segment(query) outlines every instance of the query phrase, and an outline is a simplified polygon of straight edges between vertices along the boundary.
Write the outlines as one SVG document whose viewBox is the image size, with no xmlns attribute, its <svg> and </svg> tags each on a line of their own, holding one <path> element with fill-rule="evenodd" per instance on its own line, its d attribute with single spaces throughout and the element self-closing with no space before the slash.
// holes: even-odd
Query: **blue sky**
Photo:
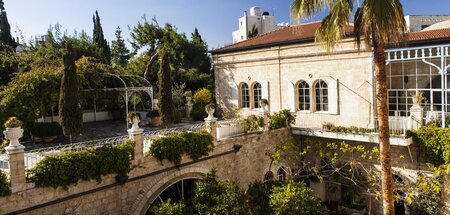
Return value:
<svg viewBox="0 0 450 215">
<path fill-rule="evenodd" d="M 289 6 L 293 0 L 189 0 L 74 0 L 3 0 L 8 14 L 8 18 L 12 28 L 12 33 L 15 38 L 16 26 L 21 30 L 26 40 L 37 34 L 45 34 L 51 24 L 59 23 L 71 34 L 75 29 L 79 32 L 83 29 L 92 35 L 92 16 L 95 10 L 98 10 L 102 23 L 106 38 L 110 40 L 114 39 L 114 33 L 117 26 L 122 28 L 124 37 L 128 38 L 129 33 L 128 26 L 133 27 L 146 14 L 147 18 L 156 17 L 160 24 L 168 22 L 176 26 L 179 32 L 186 32 L 188 36 L 196 26 L 205 40 L 208 42 L 209 48 L 215 48 L 232 42 L 231 32 L 238 28 L 238 18 L 242 16 L 244 10 L 256 5 L 262 7 L 262 11 L 268 11 L 275 14 L 278 22 L 289 22 Z M 402 0 L 404 7 L 405 14 L 409 15 L 426 14 L 450 14 L 450 0 Z M 318 16 L 312 20 L 316 20 L 322 18 Z"/>
</svg>

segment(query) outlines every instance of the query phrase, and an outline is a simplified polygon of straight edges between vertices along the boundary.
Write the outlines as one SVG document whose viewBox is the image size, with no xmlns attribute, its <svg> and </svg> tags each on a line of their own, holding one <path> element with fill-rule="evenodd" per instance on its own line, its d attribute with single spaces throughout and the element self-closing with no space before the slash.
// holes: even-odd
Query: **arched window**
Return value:
<svg viewBox="0 0 450 215">
<path fill-rule="evenodd" d="M 242 83 L 244 84 L 241 84 L 240 91 L 241 96 L 240 107 L 243 108 L 249 108 L 250 106 L 250 99 L 249 88 L 247 84 L 246 83 Z"/>
<path fill-rule="evenodd" d="M 316 111 L 328 111 L 328 86 L 326 82 L 322 80 L 319 80 L 315 85 L 315 93 L 316 107 Z"/>
<path fill-rule="evenodd" d="M 260 108 L 261 106 L 260 102 L 262 98 L 262 87 L 260 83 L 255 83 L 253 86 L 253 103 L 254 101 L 253 106 L 254 104 L 253 108 Z"/>
<path fill-rule="evenodd" d="M 284 168 L 285 167 L 280 167 L 277 172 L 277 179 L 280 181 L 285 181 L 286 179 L 286 172 Z"/>
<path fill-rule="evenodd" d="M 297 85 L 298 95 L 298 108 L 300 111 L 309 110 L 310 110 L 310 89 L 308 83 L 304 82 L 306 81 L 302 81 Z"/>
<path fill-rule="evenodd" d="M 269 171 L 265 173 L 264 178 L 264 182 L 270 181 L 274 180 L 274 175 L 272 171 Z"/>
</svg>

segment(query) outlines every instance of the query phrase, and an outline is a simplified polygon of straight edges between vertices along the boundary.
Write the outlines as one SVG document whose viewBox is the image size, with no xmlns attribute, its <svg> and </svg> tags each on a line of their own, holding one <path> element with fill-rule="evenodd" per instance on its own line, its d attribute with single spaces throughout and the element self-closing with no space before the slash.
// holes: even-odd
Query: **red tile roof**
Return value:
<svg viewBox="0 0 450 215">
<path fill-rule="evenodd" d="M 310 42 L 314 41 L 315 33 L 320 26 L 321 22 L 313 22 L 304 24 L 285 27 L 279 29 L 247 40 L 223 47 L 218 49 L 212 50 L 212 54 L 219 53 L 224 53 L 236 51 L 260 48 L 273 46 L 278 45 L 289 44 L 299 42 Z M 410 33 L 406 35 L 406 41 L 411 42 L 421 41 L 426 40 L 446 38 L 450 39 L 450 28 L 448 29 L 444 29 L 420 32 Z M 346 34 L 349 35 L 353 33 L 353 24 L 348 24 L 345 28 Z"/>
</svg>

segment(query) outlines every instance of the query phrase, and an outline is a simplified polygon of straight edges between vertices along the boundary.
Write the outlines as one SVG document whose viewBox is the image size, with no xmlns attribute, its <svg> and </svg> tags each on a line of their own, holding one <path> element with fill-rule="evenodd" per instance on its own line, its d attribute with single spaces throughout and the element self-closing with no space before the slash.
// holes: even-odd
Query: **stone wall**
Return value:
<svg viewBox="0 0 450 215">
<path fill-rule="evenodd" d="M 263 93 L 263 97 L 267 93 L 271 112 L 287 109 L 297 113 L 297 123 L 308 123 L 308 127 L 320 127 L 325 122 L 346 126 L 373 127 L 373 95 L 372 60 L 370 52 L 360 52 L 355 48 L 353 40 L 345 40 L 329 54 L 320 44 L 311 43 L 281 46 L 224 54 L 214 54 L 216 90 L 216 98 L 219 105 L 223 110 L 229 110 L 239 106 L 239 85 L 246 82 L 250 88 L 256 82 L 268 85 L 268 91 Z M 315 111 L 314 100 L 315 100 L 313 86 L 319 80 L 324 80 L 329 86 L 329 111 Z M 300 81 L 305 81 L 309 84 L 311 93 L 311 111 L 299 111 L 296 86 Z M 252 107 L 240 110 L 248 114 L 256 111 Z"/>
<path fill-rule="evenodd" d="M 187 178 L 198 177 L 214 168 L 216 169 L 220 180 L 236 180 L 244 187 L 254 180 L 262 180 L 265 172 L 270 167 L 270 159 L 265 153 L 273 148 L 282 141 L 290 137 L 290 132 L 287 128 L 259 133 L 246 135 L 217 142 L 214 150 L 209 156 L 195 162 L 184 156 L 182 163 L 178 168 L 164 161 L 163 165 L 153 157 L 145 157 L 135 165 L 130 173 L 128 182 L 122 185 L 117 184 L 114 175 L 105 176 L 100 184 L 94 181 L 80 181 L 76 186 L 70 186 L 66 191 L 62 188 L 36 188 L 31 184 L 23 191 L 14 193 L 10 196 L 0 198 L 0 214 L 16 213 L 37 214 L 144 214 L 154 199 L 167 187 L 181 179 Z M 243 147 L 237 153 L 232 147 L 237 143 Z"/>
</svg>

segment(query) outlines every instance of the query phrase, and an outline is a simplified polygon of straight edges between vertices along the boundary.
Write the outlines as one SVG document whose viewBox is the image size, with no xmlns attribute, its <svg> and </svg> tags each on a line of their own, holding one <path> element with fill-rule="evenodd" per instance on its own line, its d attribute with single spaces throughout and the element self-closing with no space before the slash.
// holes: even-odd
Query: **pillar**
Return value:
<svg viewBox="0 0 450 215">
<path fill-rule="evenodd" d="M 9 159 L 9 171 L 11 191 L 14 193 L 26 190 L 25 162 L 24 153 L 25 147 L 19 143 L 19 139 L 23 136 L 23 129 L 19 128 L 7 128 L 4 132 L 5 137 L 11 142 L 5 149 Z"/>
<path fill-rule="evenodd" d="M 143 134 L 144 129 L 140 128 L 138 124 L 139 122 L 138 116 L 133 119 L 133 123 L 131 128 L 127 130 L 129 137 L 134 143 L 134 164 L 137 165 L 141 164 L 143 160 L 144 155 L 143 154 L 143 148 L 144 144 L 143 143 L 144 139 Z"/>
<path fill-rule="evenodd" d="M 414 103 L 410 109 L 410 118 L 411 116 L 410 123 L 410 129 L 412 130 L 416 130 L 422 127 L 423 125 L 423 120 L 424 116 L 423 107 L 418 104 L 419 103 Z"/>
<path fill-rule="evenodd" d="M 216 142 L 217 140 L 217 117 L 216 119 L 213 115 L 215 111 L 215 107 L 212 105 L 207 105 L 205 109 L 208 114 L 208 117 L 204 119 L 207 131 L 210 133 L 213 138 L 213 141 Z"/>
</svg>

